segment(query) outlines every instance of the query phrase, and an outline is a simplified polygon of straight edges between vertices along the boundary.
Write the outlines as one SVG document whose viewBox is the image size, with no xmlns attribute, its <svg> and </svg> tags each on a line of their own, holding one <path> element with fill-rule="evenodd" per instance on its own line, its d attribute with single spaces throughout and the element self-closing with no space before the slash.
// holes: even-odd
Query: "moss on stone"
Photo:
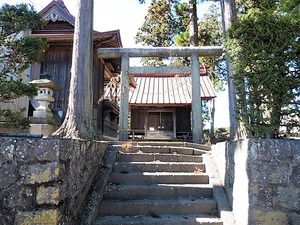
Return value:
<svg viewBox="0 0 300 225">
<path fill-rule="evenodd" d="M 54 209 L 49 209 L 51 210 L 34 211 L 30 212 L 21 212 L 17 214 L 16 219 L 17 224 L 22 225 L 27 225 L 38 224 L 42 225 L 43 224 L 52 225 L 56 225 L 60 223 L 60 221 L 61 215 L 59 211 Z"/>
<path fill-rule="evenodd" d="M 254 209 L 253 212 L 254 224 L 273 225 L 287 225 L 289 224 L 287 215 L 285 213 L 281 212 L 267 212 Z"/>
</svg>

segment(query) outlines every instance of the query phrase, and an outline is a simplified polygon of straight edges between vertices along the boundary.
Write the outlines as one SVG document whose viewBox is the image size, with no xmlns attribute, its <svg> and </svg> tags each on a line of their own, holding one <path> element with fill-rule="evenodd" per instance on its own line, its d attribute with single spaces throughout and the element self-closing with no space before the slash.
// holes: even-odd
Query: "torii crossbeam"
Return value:
<svg viewBox="0 0 300 225">
<path fill-rule="evenodd" d="M 135 48 L 99 48 L 97 52 L 99 58 L 121 58 L 121 88 L 120 109 L 119 132 L 119 140 L 125 141 L 128 140 L 128 113 L 129 83 L 129 77 L 128 75 L 134 71 L 137 71 L 136 67 L 129 67 L 129 57 L 191 57 L 191 67 L 173 68 L 175 67 L 146 67 L 138 69 L 144 74 L 151 73 L 172 73 L 180 71 L 191 73 L 192 79 L 192 134 L 194 143 L 200 143 L 203 137 L 202 114 L 201 104 L 200 79 L 200 72 L 199 57 L 212 56 L 221 56 L 223 53 L 223 47 L 219 46 L 206 46 L 202 47 L 169 47 Z"/>
</svg>

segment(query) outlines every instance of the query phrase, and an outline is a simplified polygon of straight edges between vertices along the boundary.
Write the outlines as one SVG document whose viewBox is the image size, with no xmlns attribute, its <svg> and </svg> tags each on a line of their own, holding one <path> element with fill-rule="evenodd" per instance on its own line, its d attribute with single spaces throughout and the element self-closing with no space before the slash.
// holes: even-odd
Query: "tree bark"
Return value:
<svg viewBox="0 0 300 225">
<path fill-rule="evenodd" d="M 65 119 L 59 130 L 54 133 L 53 136 L 57 136 L 65 138 L 91 139 L 98 139 L 99 137 L 93 123 L 93 88 L 92 84 L 93 74 L 92 70 L 93 60 L 93 43 L 92 39 L 93 29 L 93 0 L 77 0 L 77 14 L 75 22 L 75 26 L 73 48 L 72 63 L 68 107 Z"/>
<path fill-rule="evenodd" d="M 226 62 L 227 68 L 228 86 L 228 90 L 229 108 L 230 130 L 230 140 L 236 139 L 237 137 L 238 124 L 236 111 L 237 109 L 236 89 L 231 78 L 233 73 L 230 63 L 227 59 Z M 235 1 L 233 0 L 220 0 L 222 15 L 222 21 L 224 33 L 225 34 L 230 27 L 233 21 L 237 20 L 236 8 Z"/>
<path fill-rule="evenodd" d="M 190 12 L 190 29 L 189 33 L 190 37 L 190 45 L 193 46 L 198 46 L 199 44 L 198 28 L 197 17 L 197 9 L 196 0 L 189 0 Z"/>
</svg>

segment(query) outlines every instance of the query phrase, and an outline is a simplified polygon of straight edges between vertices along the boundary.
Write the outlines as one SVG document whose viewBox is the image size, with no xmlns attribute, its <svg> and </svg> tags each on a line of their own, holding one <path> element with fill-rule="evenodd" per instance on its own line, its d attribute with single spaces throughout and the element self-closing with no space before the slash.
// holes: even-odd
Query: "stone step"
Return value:
<svg viewBox="0 0 300 225">
<path fill-rule="evenodd" d="M 185 197 L 186 198 L 211 198 L 213 194 L 213 190 L 211 186 L 206 184 L 160 184 L 142 185 L 138 185 L 134 184 L 134 185 L 125 184 L 119 185 L 112 183 L 107 185 L 104 192 L 105 199 L 111 198 L 110 199 L 116 198 L 114 199 L 143 199 L 172 198 L 178 197 L 179 198 Z"/>
<path fill-rule="evenodd" d="M 222 221 L 218 218 L 207 215 L 187 215 L 189 216 L 183 215 L 159 215 L 151 214 L 153 215 L 140 216 L 142 215 L 132 216 L 106 216 L 97 218 L 92 225 L 139 225 L 143 224 L 144 225 L 223 225 Z"/>
<path fill-rule="evenodd" d="M 169 214 L 174 215 L 204 214 L 211 215 L 215 215 L 217 212 L 217 202 L 213 199 L 178 198 L 172 199 L 149 199 L 119 200 L 108 200 L 104 198 L 100 204 L 99 210 L 100 216 L 114 215 L 123 216 L 146 215 L 152 214 L 161 215 Z"/>
<path fill-rule="evenodd" d="M 122 147 L 122 145 L 110 145 L 109 149 L 112 150 L 116 150 L 120 152 L 127 153 L 163 153 L 176 154 L 195 155 L 201 155 L 206 153 L 209 151 L 198 149 L 197 149 L 190 147 L 170 146 L 132 146 L 127 148 Z"/>
<path fill-rule="evenodd" d="M 127 173 L 112 172 L 109 178 L 109 182 L 111 183 L 122 184 L 151 184 L 155 183 L 174 184 L 208 184 L 209 182 L 209 175 L 204 173 L 197 173 L 199 174 L 192 172 L 193 173 L 171 172 L 132 172 L 125 174 Z"/>
<path fill-rule="evenodd" d="M 122 153 L 117 155 L 117 161 L 128 162 L 136 161 L 137 162 L 147 162 L 151 161 L 180 162 L 196 162 L 200 163 L 204 161 L 203 160 L 202 156 L 185 155 L 181 154 L 174 154 L 146 153 L 142 154 L 134 153 Z"/>
<path fill-rule="evenodd" d="M 192 172 L 196 171 L 201 172 L 205 172 L 205 164 L 201 163 L 187 162 L 159 162 L 156 161 L 152 162 L 115 162 L 114 169 L 115 172 L 121 172 L 125 173 L 132 172 L 155 172 L 153 171 L 160 172 Z"/>
<path fill-rule="evenodd" d="M 136 142 L 136 146 L 125 146 L 117 145 L 109 147 L 118 151 L 115 163 L 108 179 L 108 183 L 102 192 L 103 197 L 97 208 L 95 214 L 97 218 L 93 222 L 94 225 L 121 225 L 133 224 L 156 225 L 189 225 L 193 224 L 216 225 L 221 225 L 223 224 L 217 216 L 217 203 L 213 196 L 213 188 L 210 183 L 209 178 L 201 154 L 208 153 L 202 150 L 177 146 L 139 146 Z"/>
</svg>

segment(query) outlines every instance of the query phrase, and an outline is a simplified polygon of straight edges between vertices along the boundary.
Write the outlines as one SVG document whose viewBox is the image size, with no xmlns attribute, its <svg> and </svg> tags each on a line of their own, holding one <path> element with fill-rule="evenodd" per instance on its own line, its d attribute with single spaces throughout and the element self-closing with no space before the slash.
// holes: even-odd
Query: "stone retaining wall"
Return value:
<svg viewBox="0 0 300 225">
<path fill-rule="evenodd" d="M 213 147 L 212 154 L 219 172 L 223 185 L 224 185 L 235 216 L 236 224 L 241 225 L 254 225 L 258 224 L 271 225 L 300 225 L 300 140 L 272 140 L 252 139 L 237 141 L 220 143 Z"/>
<path fill-rule="evenodd" d="M 0 225 L 20 225 L 43 224 L 51 225 L 62 224 L 76 224 L 82 212 L 87 194 L 93 180 L 100 167 L 107 146 L 107 142 L 86 141 L 62 139 L 14 138 L 8 138 L 0 137 Z"/>
</svg>

